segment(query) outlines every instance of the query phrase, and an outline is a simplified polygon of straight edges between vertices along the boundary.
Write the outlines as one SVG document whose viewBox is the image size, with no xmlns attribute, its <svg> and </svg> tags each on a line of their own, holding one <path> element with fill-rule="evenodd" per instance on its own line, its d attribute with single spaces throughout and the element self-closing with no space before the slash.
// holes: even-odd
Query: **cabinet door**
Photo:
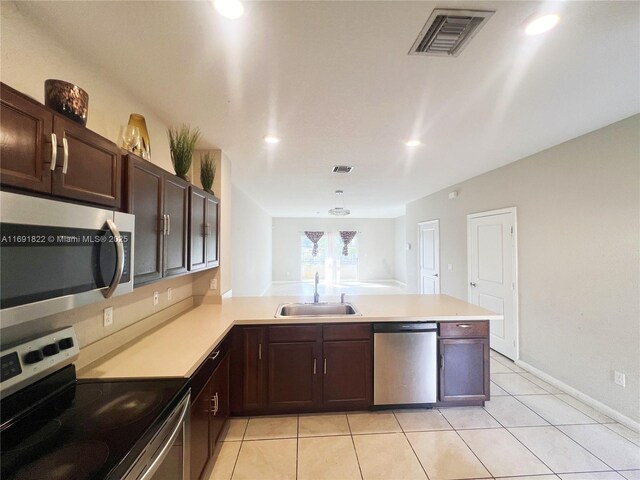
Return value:
<svg viewBox="0 0 640 480">
<path fill-rule="evenodd" d="M 359 341 L 324 341 L 323 346 L 323 406 L 330 409 L 348 409 L 359 408 L 366 409 L 372 405 L 372 356 L 371 352 L 372 346 L 370 340 L 361 340 Z"/>
<path fill-rule="evenodd" d="M 2 184 L 34 191 L 51 193 L 51 186 L 52 130 L 53 114 L 40 105 L 27 99 L 6 85 L 0 84 L 0 114 L 1 130 L 0 153 L 0 180 Z"/>
<path fill-rule="evenodd" d="M 192 401 L 190 421 L 190 478 L 193 480 L 198 480 L 210 456 L 210 426 L 212 381 L 210 380 L 201 391 L 197 397 Z"/>
<path fill-rule="evenodd" d="M 206 259 L 206 267 L 215 267 L 219 266 L 219 238 L 218 234 L 219 230 L 219 202 L 217 198 L 209 194 L 206 198 Z"/>
<path fill-rule="evenodd" d="M 243 411 L 247 412 L 261 410 L 265 409 L 265 379 L 266 349 L 263 353 L 264 347 L 264 329 L 261 327 L 243 327 L 241 332 L 242 342 L 242 350 L 243 360 L 242 364 L 243 394 Z"/>
<path fill-rule="evenodd" d="M 440 401 L 485 400 L 489 400 L 489 341 L 485 338 L 472 338 L 464 339 L 439 339 L 440 363 Z"/>
<path fill-rule="evenodd" d="M 319 407 L 321 403 L 321 342 L 296 342 L 268 343 L 268 406 L 270 410 L 285 410 L 290 411 L 314 409 Z"/>
<path fill-rule="evenodd" d="M 219 436 L 229 416 L 229 355 L 226 354 L 216 369 L 212 378 L 212 404 L 214 409 L 212 413 L 210 425 L 210 455 L 213 455 Z"/>
<path fill-rule="evenodd" d="M 116 144 L 70 120 L 54 115 L 53 128 L 58 140 L 58 159 L 57 166 L 53 174 L 52 185 L 52 193 L 58 196 L 98 204 L 117 209 L 121 209 L 121 193 L 122 175 L 121 158 Z"/>
<path fill-rule="evenodd" d="M 206 267 L 206 245 L 205 241 L 206 227 L 207 220 L 205 215 L 207 204 L 206 193 L 194 187 L 190 187 L 189 212 L 189 229 L 190 233 L 189 246 L 189 271 L 198 270 Z"/>
<path fill-rule="evenodd" d="M 141 159 L 128 155 L 127 160 L 127 176 L 126 209 L 128 213 L 135 214 L 134 285 L 140 285 L 162 278 L 162 253 L 164 237 L 162 233 L 162 220 L 163 210 L 162 206 L 163 170 Z"/>
<path fill-rule="evenodd" d="M 187 261 L 188 247 L 187 243 L 188 233 L 188 215 L 189 193 L 189 184 L 185 181 L 172 175 L 165 174 L 164 181 L 164 212 L 167 216 L 167 234 L 165 235 L 164 256 L 164 276 L 169 276 L 187 272 Z"/>
</svg>

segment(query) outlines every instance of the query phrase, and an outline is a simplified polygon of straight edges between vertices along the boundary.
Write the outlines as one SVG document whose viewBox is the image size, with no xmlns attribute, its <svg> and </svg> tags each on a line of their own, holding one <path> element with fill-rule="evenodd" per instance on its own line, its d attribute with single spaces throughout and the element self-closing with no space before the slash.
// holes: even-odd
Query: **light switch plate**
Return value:
<svg viewBox="0 0 640 480">
<path fill-rule="evenodd" d="M 167 297 L 170 302 L 172 299 L 172 288 L 168 288 L 167 291 Z"/>
<path fill-rule="evenodd" d="M 217 280 L 216 278 L 212 278 L 210 281 L 210 289 L 212 290 L 216 290 L 217 288 Z"/>
<path fill-rule="evenodd" d="M 158 291 L 154 291 L 153 300 L 153 305 L 156 306 L 158 305 L 159 301 L 159 295 Z"/>
<path fill-rule="evenodd" d="M 108 307 L 103 310 L 103 326 L 106 327 L 110 327 L 113 323 L 113 307 Z"/>
</svg>

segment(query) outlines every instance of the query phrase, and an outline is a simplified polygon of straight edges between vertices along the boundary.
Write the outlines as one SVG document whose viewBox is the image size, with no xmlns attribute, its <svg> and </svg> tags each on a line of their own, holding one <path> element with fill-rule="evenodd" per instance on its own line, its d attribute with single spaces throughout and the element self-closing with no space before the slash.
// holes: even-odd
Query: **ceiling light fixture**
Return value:
<svg viewBox="0 0 640 480">
<path fill-rule="evenodd" d="M 421 141 L 417 139 L 413 139 L 405 142 L 405 145 L 409 147 L 415 147 L 421 145 Z"/>
<path fill-rule="evenodd" d="M 335 190 L 336 202 L 336 206 L 328 211 L 329 214 L 335 216 L 345 216 L 351 213 L 349 209 L 344 208 L 344 201 L 343 194 L 344 194 L 343 190 Z"/>
<path fill-rule="evenodd" d="M 244 12 L 244 7 L 240 0 L 214 0 L 214 6 L 218 13 L 226 18 L 232 19 L 236 19 L 242 16 Z"/>
<path fill-rule="evenodd" d="M 264 142 L 270 144 L 276 144 L 280 142 L 280 138 L 279 138 L 275 136 L 265 136 L 264 138 Z"/>
<path fill-rule="evenodd" d="M 533 19 L 527 23 L 524 31 L 526 35 L 533 36 L 541 34 L 546 32 L 550 30 L 556 26 L 561 18 L 556 14 L 548 14 L 546 15 L 540 16 Z"/>
</svg>

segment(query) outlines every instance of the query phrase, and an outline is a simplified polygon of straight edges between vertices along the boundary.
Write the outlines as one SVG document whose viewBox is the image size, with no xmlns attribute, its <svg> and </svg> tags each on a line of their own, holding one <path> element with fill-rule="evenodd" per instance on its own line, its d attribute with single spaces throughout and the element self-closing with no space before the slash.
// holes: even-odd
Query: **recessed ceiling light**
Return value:
<svg viewBox="0 0 640 480">
<path fill-rule="evenodd" d="M 558 24 L 560 17 L 556 14 L 548 14 L 541 16 L 537 17 L 528 22 L 526 26 L 524 31 L 526 35 L 533 36 L 541 34 L 546 32 L 550 30 Z"/>
<path fill-rule="evenodd" d="M 412 139 L 405 142 L 405 146 L 406 145 L 410 147 L 415 147 L 421 145 L 421 141 L 416 139 Z"/>
<path fill-rule="evenodd" d="M 279 138 L 275 136 L 265 136 L 264 138 L 264 142 L 270 144 L 276 144 L 280 142 L 280 138 Z"/>
<path fill-rule="evenodd" d="M 244 12 L 244 7 L 240 0 L 214 0 L 214 6 L 218 13 L 227 18 L 232 19 L 236 19 L 242 16 Z"/>
</svg>

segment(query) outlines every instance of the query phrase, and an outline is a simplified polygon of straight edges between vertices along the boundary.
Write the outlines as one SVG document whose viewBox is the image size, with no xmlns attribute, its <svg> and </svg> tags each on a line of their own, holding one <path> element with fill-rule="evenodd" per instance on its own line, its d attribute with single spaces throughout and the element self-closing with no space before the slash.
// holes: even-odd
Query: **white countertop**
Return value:
<svg viewBox="0 0 640 480">
<path fill-rule="evenodd" d="M 277 307 L 282 303 L 297 302 L 309 302 L 309 297 L 238 297 L 225 300 L 220 304 L 198 306 L 176 317 L 79 371 L 78 378 L 139 378 L 162 377 L 190 377 L 206 357 L 235 325 L 264 324 L 339 323 L 406 321 L 472 321 L 502 319 L 501 315 L 446 295 L 388 295 L 380 296 L 368 295 L 364 296 L 349 296 L 347 301 L 353 304 L 361 314 L 360 316 L 328 317 L 300 317 L 274 318 Z M 334 301 L 339 300 L 328 296 L 322 301 Z"/>
</svg>

